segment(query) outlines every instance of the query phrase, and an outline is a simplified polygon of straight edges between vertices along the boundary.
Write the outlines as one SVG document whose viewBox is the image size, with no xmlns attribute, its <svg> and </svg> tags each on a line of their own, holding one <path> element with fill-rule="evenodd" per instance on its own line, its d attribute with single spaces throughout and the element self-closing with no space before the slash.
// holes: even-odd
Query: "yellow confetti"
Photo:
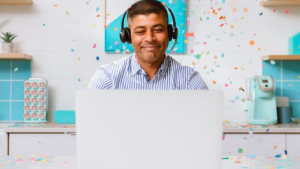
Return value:
<svg viewBox="0 0 300 169">
<path fill-rule="evenodd" d="M 23 156 L 21 155 L 18 155 L 14 156 L 14 158 L 19 158 Z"/>
<path fill-rule="evenodd" d="M 78 58 L 79 62 L 81 59 L 79 56 Z"/>
<path fill-rule="evenodd" d="M 300 78 L 300 76 L 297 77 Z"/>
<path fill-rule="evenodd" d="M 114 30 L 115 31 L 119 30 L 115 27 Z"/>
<path fill-rule="evenodd" d="M 66 14 L 69 15 L 69 12 L 67 11 L 66 10 Z"/>
<path fill-rule="evenodd" d="M 185 38 L 184 43 L 188 43 L 188 40 L 186 39 Z"/>
<path fill-rule="evenodd" d="M 292 84 L 289 84 L 289 86 L 292 86 Z"/>
<path fill-rule="evenodd" d="M 282 155 L 281 158 L 283 159 L 287 159 L 287 156 L 286 155 Z"/>
</svg>

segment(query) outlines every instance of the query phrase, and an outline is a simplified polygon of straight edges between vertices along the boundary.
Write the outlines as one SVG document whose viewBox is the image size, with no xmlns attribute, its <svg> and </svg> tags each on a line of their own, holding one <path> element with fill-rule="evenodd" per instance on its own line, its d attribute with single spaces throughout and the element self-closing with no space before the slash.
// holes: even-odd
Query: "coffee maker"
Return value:
<svg viewBox="0 0 300 169">
<path fill-rule="evenodd" d="M 275 80 L 271 77 L 273 76 L 266 75 L 262 75 L 260 76 L 255 76 L 252 78 L 246 79 L 246 85 L 248 116 L 248 122 L 251 124 L 260 124 L 264 125 L 273 124 L 277 124 L 277 109 L 276 105 L 275 84 Z"/>
</svg>

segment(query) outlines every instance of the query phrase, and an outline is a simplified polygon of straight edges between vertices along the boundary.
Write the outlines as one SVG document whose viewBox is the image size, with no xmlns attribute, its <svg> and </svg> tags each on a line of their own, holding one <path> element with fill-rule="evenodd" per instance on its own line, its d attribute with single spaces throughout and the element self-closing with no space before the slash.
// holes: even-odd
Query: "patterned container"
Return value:
<svg viewBox="0 0 300 169">
<path fill-rule="evenodd" d="M 24 81 L 24 122 L 47 122 L 46 116 L 47 118 L 48 104 L 48 96 L 47 81 L 42 78 L 28 78 L 30 79 Z"/>
</svg>

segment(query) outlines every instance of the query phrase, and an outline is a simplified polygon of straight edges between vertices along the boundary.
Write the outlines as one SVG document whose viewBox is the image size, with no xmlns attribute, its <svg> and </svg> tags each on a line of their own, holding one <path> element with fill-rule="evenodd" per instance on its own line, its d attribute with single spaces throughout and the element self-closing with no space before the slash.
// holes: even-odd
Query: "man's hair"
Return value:
<svg viewBox="0 0 300 169">
<path fill-rule="evenodd" d="M 131 19 L 132 20 L 133 17 L 137 15 L 147 15 L 152 13 L 159 14 L 157 15 L 162 14 L 164 19 L 167 25 L 168 23 L 168 14 L 166 9 L 162 4 L 162 3 L 156 0 L 141 0 L 130 6 L 132 7 L 128 9 L 128 14 L 127 19 L 129 24 Z"/>
</svg>

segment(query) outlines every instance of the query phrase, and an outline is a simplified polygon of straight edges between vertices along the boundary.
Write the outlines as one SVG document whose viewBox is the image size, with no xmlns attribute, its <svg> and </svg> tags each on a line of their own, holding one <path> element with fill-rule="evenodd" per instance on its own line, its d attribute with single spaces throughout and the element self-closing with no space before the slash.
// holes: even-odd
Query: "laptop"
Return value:
<svg viewBox="0 0 300 169">
<path fill-rule="evenodd" d="M 76 128 L 78 169 L 169 169 L 217 169 L 221 168 L 222 121 L 223 99 L 223 93 L 219 91 L 209 91 L 167 90 L 163 91 L 159 90 L 101 90 L 97 91 L 78 91 L 76 94 Z"/>
</svg>

